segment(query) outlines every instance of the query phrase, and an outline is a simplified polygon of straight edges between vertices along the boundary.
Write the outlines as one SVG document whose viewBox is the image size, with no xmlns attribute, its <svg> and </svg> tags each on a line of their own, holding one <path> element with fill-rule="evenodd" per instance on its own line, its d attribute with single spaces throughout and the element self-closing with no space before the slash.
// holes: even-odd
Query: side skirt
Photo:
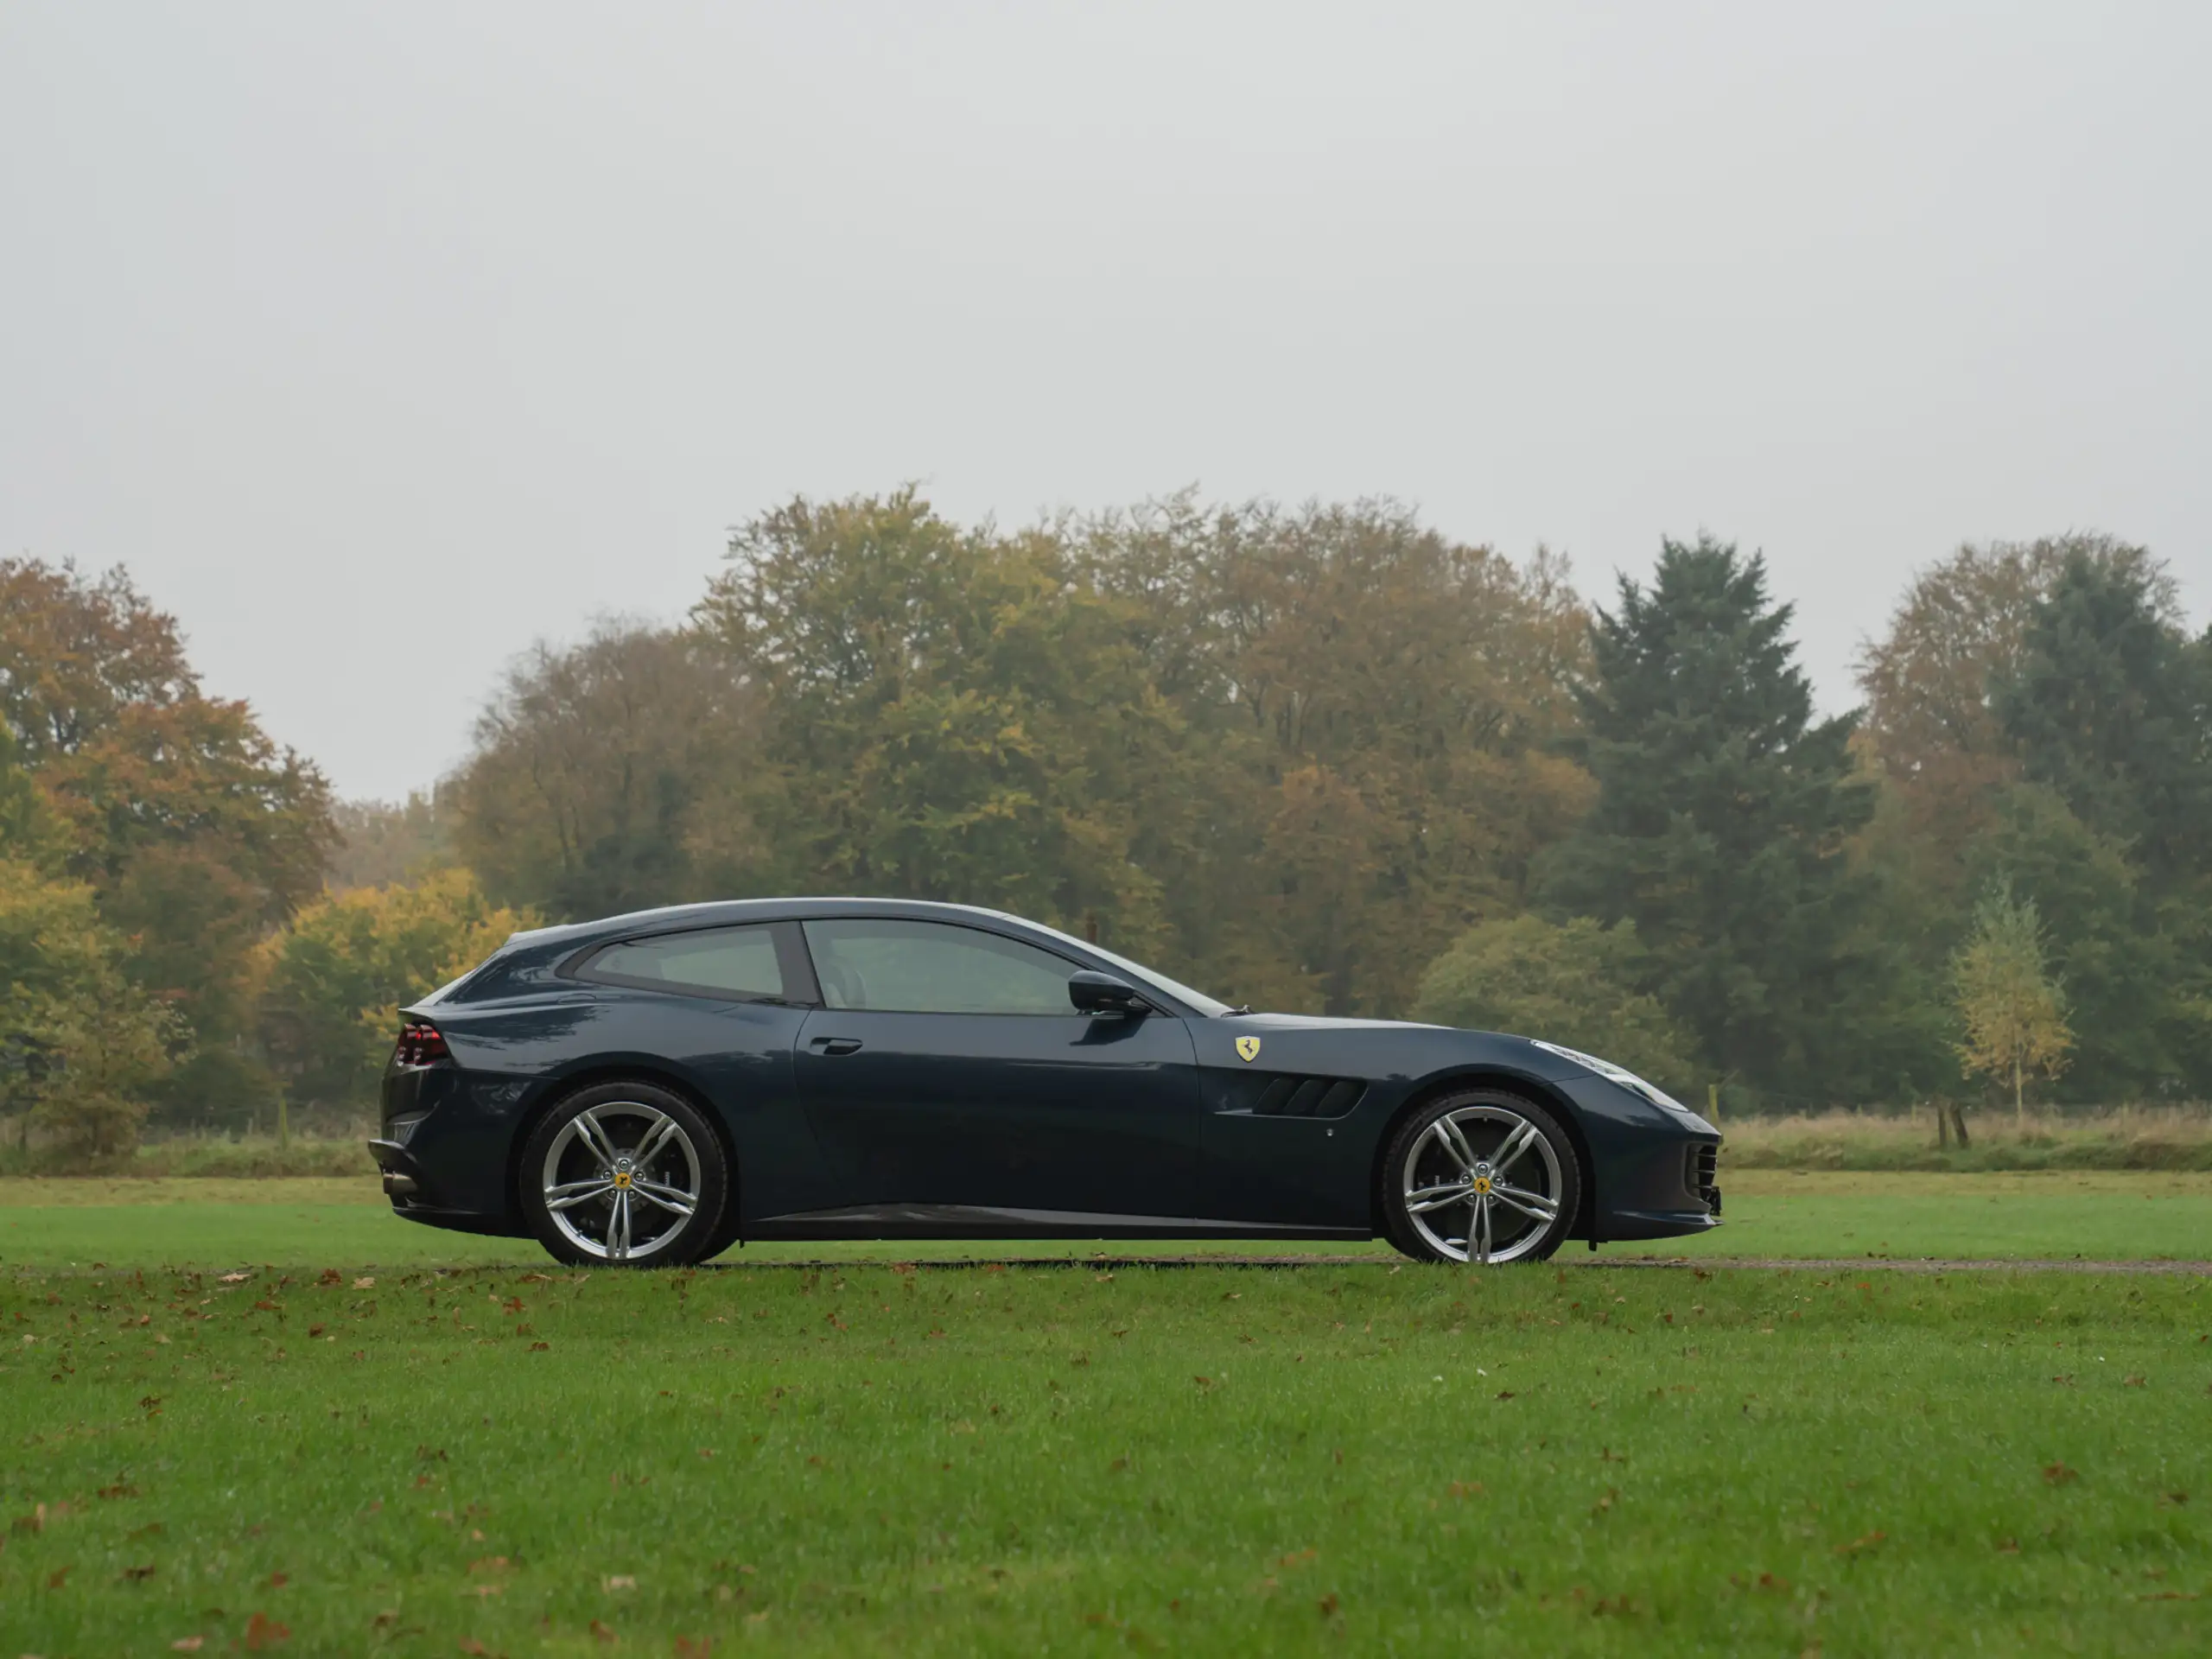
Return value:
<svg viewBox="0 0 2212 1659">
<path fill-rule="evenodd" d="M 844 1239 L 1246 1238 L 1296 1240 L 1367 1240 L 1374 1236 L 1369 1230 L 951 1205 L 879 1204 L 779 1215 L 751 1220 L 741 1229 L 744 1238 L 753 1241 L 822 1241 Z"/>
</svg>

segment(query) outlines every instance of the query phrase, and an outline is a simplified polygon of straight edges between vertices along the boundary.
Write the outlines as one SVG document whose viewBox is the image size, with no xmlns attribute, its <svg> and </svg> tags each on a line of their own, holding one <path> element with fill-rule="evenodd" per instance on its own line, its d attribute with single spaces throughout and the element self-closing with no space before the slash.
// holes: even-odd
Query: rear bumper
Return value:
<svg viewBox="0 0 2212 1659">
<path fill-rule="evenodd" d="M 483 1235 L 512 1236 L 515 1230 L 506 1214 L 457 1207 L 445 1202 L 438 1183 L 421 1162 L 400 1141 L 386 1139 L 371 1139 L 366 1147 L 382 1172 L 383 1187 L 395 1214 L 409 1220 L 449 1230 Z"/>
<path fill-rule="evenodd" d="M 427 1185 L 427 1179 L 418 1164 L 398 1141 L 372 1138 L 366 1145 L 382 1173 L 383 1191 L 395 1200 L 421 1197 Z"/>
</svg>

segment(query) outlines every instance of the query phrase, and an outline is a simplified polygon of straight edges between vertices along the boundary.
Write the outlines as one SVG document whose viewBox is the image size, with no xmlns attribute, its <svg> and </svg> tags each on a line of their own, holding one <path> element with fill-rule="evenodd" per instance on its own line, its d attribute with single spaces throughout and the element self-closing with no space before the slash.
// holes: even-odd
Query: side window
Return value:
<svg viewBox="0 0 2212 1659">
<path fill-rule="evenodd" d="M 897 920 L 837 919 L 803 924 L 825 1007 L 835 1009 L 1038 1015 L 1072 1015 L 1067 982 L 1075 964 L 1042 950 L 983 931 L 945 924 Z"/>
<path fill-rule="evenodd" d="M 785 997 L 787 994 L 772 927 L 749 926 L 683 932 L 617 943 L 598 952 L 582 970 L 582 977 L 624 984 L 735 997 Z"/>
</svg>

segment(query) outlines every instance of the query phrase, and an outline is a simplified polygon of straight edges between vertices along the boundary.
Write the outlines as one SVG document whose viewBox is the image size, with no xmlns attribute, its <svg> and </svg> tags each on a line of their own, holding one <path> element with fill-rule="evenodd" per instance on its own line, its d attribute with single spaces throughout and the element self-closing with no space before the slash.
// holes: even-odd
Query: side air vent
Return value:
<svg viewBox="0 0 2212 1659">
<path fill-rule="evenodd" d="M 1686 1156 L 1686 1184 L 1691 1192 L 1717 1212 L 1719 1207 L 1717 1178 L 1718 1146 L 1712 1143 L 1698 1143 L 1688 1148 Z"/>
<path fill-rule="evenodd" d="M 1284 1117 L 1340 1118 L 1352 1110 L 1364 1093 L 1366 1084 L 1357 1080 L 1277 1074 L 1263 1074 L 1242 1080 L 1249 1086 L 1243 1097 L 1225 1109 L 1234 1114 Z"/>
</svg>

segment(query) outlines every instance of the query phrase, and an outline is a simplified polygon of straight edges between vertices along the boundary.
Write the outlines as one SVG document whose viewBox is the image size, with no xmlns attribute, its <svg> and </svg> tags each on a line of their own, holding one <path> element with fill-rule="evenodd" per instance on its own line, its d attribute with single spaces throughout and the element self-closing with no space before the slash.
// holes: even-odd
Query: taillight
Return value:
<svg viewBox="0 0 2212 1659">
<path fill-rule="evenodd" d="M 401 1067 L 419 1068 L 451 1059 L 451 1056 L 443 1037 L 431 1023 L 416 1020 L 404 1024 L 394 1054 L 394 1064 Z"/>
</svg>

